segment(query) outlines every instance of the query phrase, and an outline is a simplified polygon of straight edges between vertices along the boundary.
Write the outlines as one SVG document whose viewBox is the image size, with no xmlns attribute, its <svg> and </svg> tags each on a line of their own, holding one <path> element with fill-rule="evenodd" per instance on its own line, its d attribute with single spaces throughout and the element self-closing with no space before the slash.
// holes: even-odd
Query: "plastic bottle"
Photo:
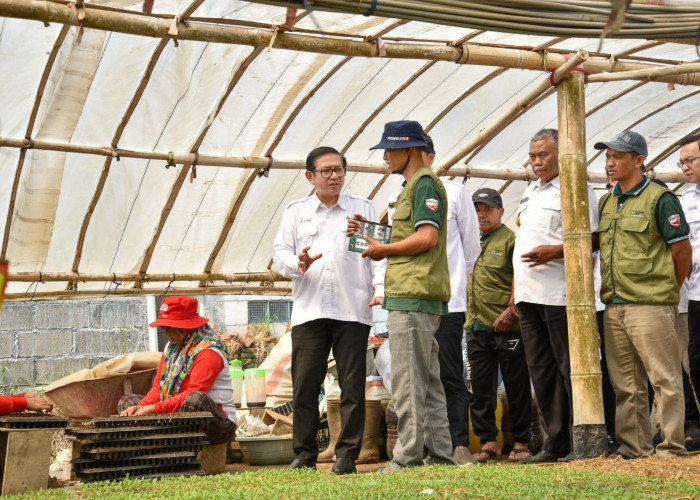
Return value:
<svg viewBox="0 0 700 500">
<path fill-rule="evenodd" d="M 261 368 L 257 368 L 253 369 L 245 370 L 246 403 L 248 407 L 264 407 L 266 402 L 266 390 L 265 369 Z"/>
<path fill-rule="evenodd" d="M 391 396 L 384 386 L 383 381 L 383 377 L 379 376 L 370 376 L 367 380 L 367 384 L 365 396 L 365 399 L 368 400 L 387 402 L 391 400 Z"/>
<path fill-rule="evenodd" d="M 242 362 L 239 360 L 231 360 L 230 363 L 230 367 L 229 369 L 232 382 L 233 397 L 234 403 L 237 408 L 241 408 L 243 389 L 243 377 Z"/>
</svg>

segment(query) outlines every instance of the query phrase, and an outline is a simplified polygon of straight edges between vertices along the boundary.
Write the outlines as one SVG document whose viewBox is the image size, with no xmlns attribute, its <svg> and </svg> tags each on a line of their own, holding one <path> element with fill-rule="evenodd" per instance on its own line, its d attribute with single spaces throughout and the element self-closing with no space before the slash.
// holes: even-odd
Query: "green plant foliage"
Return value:
<svg viewBox="0 0 700 500">
<path fill-rule="evenodd" d="M 248 498 L 255 499 L 399 498 L 530 498 L 540 500 L 546 498 L 603 498 L 626 499 L 649 498 L 700 498 L 700 485 L 686 480 L 575 469 L 553 466 L 540 467 L 503 465 L 462 468 L 439 466 L 423 467 L 385 474 L 362 474 L 341 477 L 328 473 L 310 470 L 263 469 L 255 472 L 199 477 L 177 477 L 158 480 L 126 480 L 119 482 L 90 483 L 68 490 L 46 490 L 15 498 L 86 499 L 154 499 L 175 498 L 179 500 Z"/>
</svg>

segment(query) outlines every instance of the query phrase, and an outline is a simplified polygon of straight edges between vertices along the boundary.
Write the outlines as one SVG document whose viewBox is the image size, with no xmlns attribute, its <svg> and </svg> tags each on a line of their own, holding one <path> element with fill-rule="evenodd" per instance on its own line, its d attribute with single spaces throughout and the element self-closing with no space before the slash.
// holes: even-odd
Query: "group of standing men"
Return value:
<svg viewBox="0 0 700 500">
<path fill-rule="evenodd" d="M 366 340 L 372 321 L 371 305 L 381 305 L 388 310 L 393 398 L 398 419 L 398 437 L 389 471 L 425 464 L 467 464 L 499 457 L 495 419 L 497 371 L 500 364 L 513 420 L 514 448 L 508 460 L 535 464 L 567 458 L 572 450 L 572 409 L 557 138 L 557 130 L 543 129 L 530 142 L 530 163 L 538 180 L 528 187 L 517 210 L 518 237 L 502 223 L 503 203 L 498 191 L 480 188 L 470 200 L 466 189 L 457 183 L 440 181 L 429 167 L 434 157 L 433 143 L 416 121 L 387 122 L 380 143 L 370 149 L 383 149 L 388 170 L 404 177 L 403 189 L 389 206 L 392 230 L 389 244 L 366 237 L 368 248 L 361 254 L 348 251 L 348 237 L 358 229 L 354 219 L 378 220 L 370 201 L 341 192 L 346 174 L 346 159 L 333 148 L 321 147 L 308 154 L 306 175 L 316 192 L 287 206 L 274 245 L 273 260 L 279 272 L 291 278 L 295 304 L 292 316 L 292 368 L 294 417 L 309 424 L 294 427 L 295 459 L 289 468 L 315 467 L 317 455 L 318 398 L 331 348 L 336 361 L 341 392 L 341 429 L 336 446 L 335 474 L 353 473 L 360 452 L 364 420 L 364 384 Z M 597 206 L 589 186 L 590 225 L 601 254 L 602 299 L 605 304 L 605 351 L 616 398 L 616 436 L 621 446 L 616 456 L 637 457 L 652 454 L 646 377 L 656 393 L 662 439 L 656 454 L 683 456 L 683 395 L 680 375 L 681 363 L 674 327 L 680 286 L 690 270 L 689 231 L 681 205 L 671 191 L 650 183 L 643 172 L 646 144 L 639 134 L 627 132 L 594 147 L 607 150 L 606 165 L 617 185 Z M 474 459 L 468 451 L 468 395 L 462 374 L 461 337 L 466 326 L 472 422 L 483 446 Z M 547 437 L 539 454 L 530 455 L 531 379 Z M 700 183 L 699 141 L 682 148 L 680 165 Z M 698 277 L 691 279 L 691 332 L 700 331 L 700 265 L 696 263 Z M 700 235 L 700 189 L 685 210 L 697 219 L 697 239 Z"/>
</svg>

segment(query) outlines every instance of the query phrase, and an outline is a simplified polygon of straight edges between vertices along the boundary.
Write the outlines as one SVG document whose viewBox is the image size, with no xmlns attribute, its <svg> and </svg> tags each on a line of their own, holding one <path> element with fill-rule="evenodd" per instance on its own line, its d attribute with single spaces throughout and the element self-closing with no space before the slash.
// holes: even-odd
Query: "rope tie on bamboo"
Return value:
<svg viewBox="0 0 700 500">
<path fill-rule="evenodd" d="M 120 156 L 118 151 L 116 147 L 115 146 L 111 146 L 109 149 L 109 153 L 111 157 L 116 159 L 117 162 L 121 161 L 120 160 Z"/>
<path fill-rule="evenodd" d="M 174 152 L 170 151 L 168 154 L 168 157 L 167 162 L 165 166 L 166 169 L 169 169 L 171 167 L 175 167 L 176 165 L 174 161 Z"/>
<path fill-rule="evenodd" d="M 50 25 L 49 21 L 47 20 L 50 18 L 49 1 L 45 0 L 43 4 L 45 13 L 45 18 L 43 21 L 45 27 L 49 27 Z"/>
<path fill-rule="evenodd" d="M 236 278 L 236 273 L 234 272 L 229 271 L 229 272 L 223 272 L 224 280 L 227 283 L 231 283 L 235 282 Z"/>
<path fill-rule="evenodd" d="M 273 158 L 270 156 L 267 161 L 267 166 L 260 170 L 257 174 L 258 178 L 262 177 L 266 177 L 266 179 L 269 175 L 269 171 L 273 162 Z"/>
<path fill-rule="evenodd" d="M 466 64 L 469 58 L 469 48 L 467 44 L 463 44 L 458 47 L 456 56 L 453 62 L 460 64 Z"/>
<path fill-rule="evenodd" d="M 107 292 L 108 294 L 113 292 L 116 293 L 118 289 L 123 283 L 118 281 L 117 282 L 116 273 L 113 273 L 113 279 L 109 284 Z M 112 284 L 116 285 L 113 291 L 111 289 Z"/>
<path fill-rule="evenodd" d="M 174 43 L 175 47 L 179 46 L 177 39 L 177 37 L 179 34 L 179 25 L 182 21 L 181 20 L 181 14 L 177 14 L 174 18 L 168 30 L 168 34 L 172 36 Z"/>
<path fill-rule="evenodd" d="M 569 71 L 569 75 L 574 72 L 577 71 L 581 72 L 586 75 L 590 75 L 591 73 L 582 67 L 578 66 Z M 557 69 L 556 67 L 555 69 L 551 71 L 549 79 L 550 83 L 553 87 L 557 87 L 557 83 L 553 80 Z M 568 54 L 560 54 L 564 57 L 566 63 L 570 58 Z"/>
<path fill-rule="evenodd" d="M 364 39 L 372 44 L 370 57 L 386 57 L 386 51 L 384 42 L 381 37 L 376 37 L 376 40 L 372 37 L 367 37 Z"/>
<path fill-rule="evenodd" d="M 38 280 L 34 282 L 30 282 L 30 283 L 25 293 L 25 297 L 28 293 L 31 288 L 33 284 L 34 286 L 34 290 L 29 300 L 33 300 L 37 291 L 39 283 L 45 284 L 45 281 L 43 280 L 43 276 L 41 271 L 39 271 L 39 276 Z"/>
<path fill-rule="evenodd" d="M 196 169 L 199 158 L 199 156 L 198 152 L 194 152 L 195 157 L 194 160 L 191 165 L 190 182 L 191 184 L 195 178 L 196 180 Z"/>
<path fill-rule="evenodd" d="M 34 140 L 33 140 L 29 138 L 25 138 L 23 141 L 21 148 L 22 149 L 33 149 L 35 145 Z"/>
<path fill-rule="evenodd" d="M 268 54 L 270 52 L 276 41 L 276 39 L 280 29 L 280 25 L 272 25 L 273 30 L 273 34 L 268 45 L 267 50 Z"/>
<path fill-rule="evenodd" d="M 171 288 L 172 283 L 176 280 L 176 276 L 175 273 L 172 273 L 172 279 L 168 284 L 165 289 L 162 295 L 160 296 L 164 296 L 167 295 L 167 294 Z M 173 287 L 172 287 L 173 289 L 175 288 Z"/>
</svg>

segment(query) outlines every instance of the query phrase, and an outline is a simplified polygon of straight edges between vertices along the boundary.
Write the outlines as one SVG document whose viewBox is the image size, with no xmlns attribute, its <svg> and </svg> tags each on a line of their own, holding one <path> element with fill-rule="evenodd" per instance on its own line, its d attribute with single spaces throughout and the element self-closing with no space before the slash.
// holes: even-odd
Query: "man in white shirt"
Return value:
<svg viewBox="0 0 700 500">
<path fill-rule="evenodd" d="M 318 451 L 316 440 L 319 422 L 318 397 L 327 369 L 327 359 L 332 347 L 336 362 L 341 393 L 341 428 L 335 448 L 336 460 L 333 470 L 336 474 L 356 473 L 355 462 L 361 450 L 365 413 L 365 375 L 367 339 L 372 321 L 372 306 L 383 304 L 385 264 L 362 258 L 361 254 L 348 250 L 347 218 L 359 214 L 371 221 L 378 221 L 377 212 L 368 200 L 341 192 L 346 174 L 346 159 L 332 147 L 318 147 L 307 156 L 305 176 L 316 190 L 311 196 L 292 202 L 286 208 L 274 242 L 273 261 L 276 268 L 282 275 L 291 278 L 294 301 L 291 323 L 292 331 L 292 371 L 294 415 L 293 444 L 296 457 L 289 468 L 315 468 Z"/>
<path fill-rule="evenodd" d="M 446 246 L 451 287 L 451 296 L 448 306 L 449 313 L 442 316 L 440 325 L 435 335 L 439 347 L 438 354 L 441 381 L 445 392 L 448 418 L 455 460 L 460 466 L 477 462 L 468 450 L 469 440 L 469 394 L 464 377 L 464 361 L 462 355 L 462 342 L 467 304 L 466 282 L 480 253 L 479 230 L 476 212 L 469 191 L 462 183 L 442 178 L 447 195 L 448 209 Z M 435 158 L 434 144 L 431 137 L 426 133 L 425 138 L 428 147 L 423 148 L 423 161 L 426 166 L 431 167 Z M 390 222 L 394 210 L 391 203 L 396 201 L 401 191 L 398 191 L 389 196 L 390 207 L 388 213 Z"/>
<path fill-rule="evenodd" d="M 530 184 L 523 195 L 518 210 L 517 222 L 520 227 L 516 239 L 513 258 L 514 274 L 514 299 L 521 323 L 521 328 L 528 367 L 547 436 L 542 449 L 537 455 L 520 459 L 525 463 L 540 463 L 553 462 L 568 455 L 572 449 L 571 427 L 573 419 L 572 410 L 569 349 L 566 308 L 566 285 L 565 280 L 558 153 L 558 132 L 552 129 L 542 129 L 531 138 L 529 155 L 531 167 L 539 180 Z M 598 224 L 597 198 L 589 186 L 588 190 L 591 231 L 596 232 Z"/>
<path fill-rule="evenodd" d="M 700 441 L 699 416 L 698 407 L 692 393 L 693 387 L 696 395 L 700 395 L 700 136 L 685 137 L 681 142 L 680 159 L 678 164 L 692 187 L 685 191 L 680 200 L 688 224 L 690 228 L 690 241 L 692 249 L 692 264 L 691 275 L 685 283 L 689 283 L 687 311 L 688 315 L 689 331 L 687 350 L 684 341 L 681 346 L 684 369 L 689 374 L 691 387 L 687 387 L 687 383 L 684 379 L 686 413 L 685 432 L 687 448 L 688 439 Z"/>
</svg>

